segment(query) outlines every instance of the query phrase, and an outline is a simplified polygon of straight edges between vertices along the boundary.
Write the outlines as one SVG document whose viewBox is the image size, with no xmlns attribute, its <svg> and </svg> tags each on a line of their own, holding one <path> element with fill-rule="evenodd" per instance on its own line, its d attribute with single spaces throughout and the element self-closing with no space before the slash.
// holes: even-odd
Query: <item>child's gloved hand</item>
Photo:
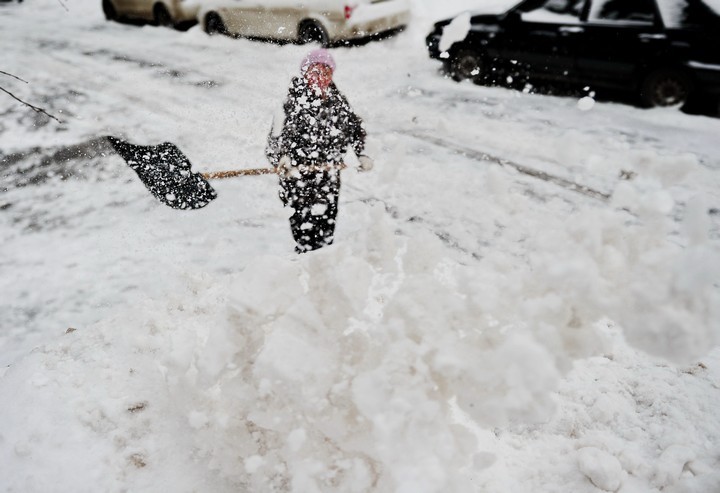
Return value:
<svg viewBox="0 0 720 493">
<path fill-rule="evenodd" d="M 292 170 L 292 163 L 290 157 L 285 155 L 280 158 L 277 168 L 277 174 L 281 177 L 285 178 L 285 177 L 289 176 Z"/>
<path fill-rule="evenodd" d="M 358 169 L 359 171 L 366 172 L 372 170 L 374 164 L 373 160 L 369 157 L 365 155 L 362 155 L 358 157 L 359 164 Z"/>
</svg>

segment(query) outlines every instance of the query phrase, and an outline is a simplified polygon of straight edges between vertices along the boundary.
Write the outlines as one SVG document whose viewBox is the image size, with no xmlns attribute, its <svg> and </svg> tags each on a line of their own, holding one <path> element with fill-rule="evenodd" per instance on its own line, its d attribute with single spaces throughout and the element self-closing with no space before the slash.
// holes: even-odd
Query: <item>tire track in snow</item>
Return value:
<svg viewBox="0 0 720 493">
<path fill-rule="evenodd" d="M 437 146 L 449 149 L 457 153 L 474 160 L 484 162 L 490 162 L 505 167 L 510 167 L 525 175 L 557 185 L 567 190 L 606 202 L 610 199 L 611 194 L 603 192 L 567 179 L 517 163 L 484 152 L 458 145 L 454 143 L 435 137 L 429 135 L 416 132 L 400 130 L 398 133 L 412 137 Z"/>
</svg>

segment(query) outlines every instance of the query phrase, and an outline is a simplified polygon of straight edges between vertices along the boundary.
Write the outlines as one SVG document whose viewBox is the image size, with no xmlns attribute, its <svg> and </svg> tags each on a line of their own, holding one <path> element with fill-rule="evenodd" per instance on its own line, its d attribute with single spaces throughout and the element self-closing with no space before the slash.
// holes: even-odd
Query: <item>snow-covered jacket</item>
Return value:
<svg viewBox="0 0 720 493">
<path fill-rule="evenodd" d="M 349 145 L 358 157 L 364 148 L 366 134 L 361 120 L 352 110 L 347 100 L 332 82 L 328 88 L 324 98 L 313 91 L 303 78 L 296 77 L 292 81 L 283 109 L 284 115 L 280 118 L 276 117 L 266 148 L 266 154 L 272 166 L 277 166 L 282 156 L 288 156 L 293 166 L 300 166 L 300 172 L 303 166 L 341 163 Z"/>
</svg>

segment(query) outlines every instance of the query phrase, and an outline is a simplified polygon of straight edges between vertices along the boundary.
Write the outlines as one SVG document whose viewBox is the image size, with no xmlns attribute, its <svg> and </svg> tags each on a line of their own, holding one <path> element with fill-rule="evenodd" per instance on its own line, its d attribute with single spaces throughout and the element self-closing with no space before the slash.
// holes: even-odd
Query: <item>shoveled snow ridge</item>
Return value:
<svg viewBox="0 0 720 493">
<path fill-rule="evenodd" d="M 488 461 L 472 434 L 453 417 L 456 409 L 485 428 L 548 419 L 555 408 L 551 395 L 575 358 L 599 353 L 612 347 L 598 320 L 609 306 L 621 319 L 628 314 L 618 308 L 636 293 L 631 282 L 623 292 L 605 292 L 604 285 L 621 286 L 598 275 L 608 253 L 586 242 L 592 221 L 587 216 L 561 238 L 543 237 L 540 242 L 574 241 L 583 254 L 560 265 L 543 263 L 544 254 L 536 254 L 527 266 L 511 263 L 502 254 L 490 254 L 476 266 L 462 266 L 445 258 L 441 241 L 429 234 L 404 239 L 395 235 L 382 207 L 369 209 L 374 227 L 354 239 L 354 248 L 339 245 L 297 258 L 264 257 L 234 276 L 187 278 L 187 291 L 170 293 L 165 301 L 150 300 L 98 325 L 69 332 L 10 368 L 0 382 L 2 393 L 20 397 L 6 412 L 0 457 L 20 472 L 11 478 L 15 489 L 40 491 L 57 483 L 58 468 L 76 466 L 54 461 L 38 467 L 39 449 L 60 448 L 70 464 L 74 447 L 86 446 L 88 429 L 95 433 L 97 470 L 112 467 L 127 471 L 118 477 L 100 474 L 82 480 L 100 490 L 112 490 L 132 477 L 138 486 L 151 484 L 153 473 L 133 472 L 169 460 L 220 481 L 254 491 L 387 491 L 420 492 L 469 491 L 479 465 Z M 629 316 L 627 330 L 641 342 L 667 334 L 673 349 L 679 349 L 671 326 L 659 333 L 647 313 L 640 326 Z M 612 487 L 618 481 L 613 458 L 603 470 L 588 469 L 586 453 L 580 456 L 580 468 L 593 480 Z M 153 437 L 181 429 L 176 446 L 166 451 Z M 668 311 L 683 310 L 684 298 L 676 295 L 676 302 L 658 298 Z M 606 230 L 599 233 L 617 249 L 622 248 L 622 236 Z M 685 332 L 681 339 L 706 344 L 710 334 Z M 51 423 L 56 420 L 70 424 L 71 434 L 61 437 Z M 655 245 L 651 256 L 685 254 L 682 250 L 671 253 Z M 626 275 L 620 257 L 614 256 L 615 275 Z M 64 478 L 69 488 L 77 478 Z"/>
</svg>

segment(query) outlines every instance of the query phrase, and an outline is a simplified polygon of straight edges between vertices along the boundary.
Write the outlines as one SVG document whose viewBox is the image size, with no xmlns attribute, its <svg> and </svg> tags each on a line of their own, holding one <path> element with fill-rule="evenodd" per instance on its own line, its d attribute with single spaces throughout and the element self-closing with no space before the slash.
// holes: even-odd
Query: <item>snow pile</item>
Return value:
<svg viewBox="0 0 720 493">
<path fill-rule="evenodd" d="M 595 100 L 591 97 L 589 96 L 585 96 L 581 98 L 580 98 L 577 103 L 578 108 L 582 111 L 588 111 L 592 109 L 595 104 Z"/>
<path fill-rule="evenodd" d="M 548 395 L 559 381 L 554 359 L 568 360 L 564 353 L 552 354 L 531 336 L 527 327 L 501 324 L 486 311 L 490 286 L 442 258 L 440 242 L 433 235 L 406 241 L 394 236 L 381 208 L 372 211 L 377 224 L 360 243 L 359 252 L 342 246 L 292 260 L 275 257 L 260 259 L 234 279 L 198 281 L 196 299 L 189 293 L 163 307 L 151 302 L 101 326 L 94 332 L 71 333 L 10 370 L 2 382 L 3 392 L 22 387 L 30 371 L 30 386 L 22 397 L 47 401 L 40 409 L 53 410 L 52 397 L 36 395 L 61 387 L 55 397 L 71 404 L 60 419 L 77 426 L 77 421 L 107 436 L 99 452 L 109 454 L 114 445 L 132 470 L 160 460 L 152 446 L 112 432 L 120 420 L 146 409 L 171 410 L 170 420 L 184 417 L 192 438 L 193 455 L 207 460 L 209 467 L 231 483 L 247 485 L 251 491 L 265 491 L 289 484 L 292 491 L 463 491 L 471 487 L 462 470 L 473 466 L 476 445 L 466 430 L 449 419 L 451 398 L 477 422 L 497 425 L 512 419 L 533 420 L 547 415 L 553 409 Z M 60 431 L 36 427 L 44 411 L 9 417 L 4 421 L 11 433 L 2 441 L 4 464 L 33 456 L 32 469 L 37 468 L 36 443 L 71 449 L 74 445 L 55 435 Z M 17 464 L 16 486 L 43 489 L 43 483 L 28 470 Z M 134 397 L 125 395 L 136 384 Z"/>
<path fill-rule="evenodd" d="M 715 407 L 719 395 L 716 384 L 720 375 L 720 351 L 716 350 L 693 365 L 678 368 L 650 359 L 628 346 L 617 329 L 611 327 L 605 332 L 614 343 L 604 356 L 577 361 L 573 370 L 561 384 L 555 397 L 559 407 L 552 419 L 542 425 L 520 426 L 496 431 L 484 440 L 486 447 L 493 447 L 499 458 L 493 468 L 480 472 L 476 479 L 479 491 L 497 492 L 518 491 L 550 492 L 565 491 L 639 493 L 679 492 L 706 493 L 720 491 L 720 462 L 718 458 L 720 439 L 720 416 L 706 411 Z"/>
<path fill-rule="evenodd" d="M 690 195 L 684 205 L 684 220 L 679 229 L 674 219 L 675 209 L 679 207 L 669 190 L 699 169 L 693 157 L 663 157 L 653 153 L 631 153 L 624 165 L 632 179 L 620 183 L 611 199 L 614 209 L 582 208 L 567 218 L 546 217 L 544 227 L 527 240 L 528 262 L 532 272 L 506 285 L 505 279 L 497 279 L 498 292 L 509 298 L 526 300 L 522 320 L 534 326 L 533 333 L 542 334 L 547 323 L 556 328 L 562 326 L 565 350 L 574 346 L 570 341 L 578 328 L 586 327 L 605 315 L 622 326 L 629 341 L 642 349 L 676 361 L 686 361 L 703 353 L 720 340 L 720 329 L 716 323 L 720 315 L 720 296 L 716 284 L 720 274 L 720 249 L 709 238 L 710 224 L 708 198 L 701 194 Z M 519 221 L 532 204 L 526 197 L 512 190 L 506 174 L 496 170 L 489 175 L 489 190 L 504 210 L 495 217 L 505 223 Z M 485 261 L 504 256 L 503 252 L 489 252 Z M 584 347 L 589 341 L 584 337 L 577 337 L 578 347 Z M 546 336 L 540 336 L 548 344 L 552 344 Z M 496 265 L 491 271 L 503 271 Z M 587 355 L 587 351 L 570 352 Z M 648 279 L 656 280 L 648 286 Z"/>
<path fill-rule="evenodd" d="M 512 419 L 533 420 L 547 415 L 553 409 L 548 395 L 559 379 L 553 360 L 567 356 L 549 353 L 524 327 L 502 325 L 485 311 L 478 296 L 490 288 L 442 259 L 439 241 L 431 236 L 405 241 L 394 236 L 381 208 L 373 211 L 376 225 L 356 252 L 342 246 L 298 259 L 262 258 L 225 286 L 211 289 L 190 312 L 161 310 L 152 322 L 154 334 L 146 334 L 137 350 L 164 351 L 158 362 L 169 387 L 195 431 L 195 447 L 221 475 L 258 492 L 290 482 L 293 491 L 366 491 L 372 487 L 382 491 L 464 491 L 470 487 L 461 470 L 472 466 L 476 445 L 465 430 L 449 419 L 451 399 L 478 422 L 497 425 Z M 219 311 L 217 322 L 196 324 L 193 314 Z M 224 291 L 227 295 L 227 311 L 213 301 Z"/>
<path fill-rule="evenodd" d="M 597 322 L 608 306 L 622 318 L 636 309 L 621 310 L 638 295 L 633 278 L 687 253 L 664 245 L 652 227 L 625 229 L 613 212 L 582 212 L 572 225 L 553 225 L 531 241 L 538 246 L 525 264 L 496 250 L 470 267 L 446 258 L 442 242 L 430 233 L 398 236 L 383 207 L 368 209 L 370 227 L 346 243 L 299 257 L 264 256 L 236 275 L 218 278 L 203 276 L 188 279 L 188 291 L 171 293 L 162 303 L 149 300 L 94 328 L 71 332 L 9 369 L 0 383 L 0 393 L 19 397 L 4 413 L 0 457 L 18 473 L 5 480 L 18 490 L 41 491 L 51 484 L 81 491 L 88 478 L 62 474 L 59 469 L 79 467 L 71 456 L 85 443 L 96 443 L 91 461 L 122 469 L 126 473 L 94 479 L 109 489 L 132 483 L 142 489 L 143 483 L 187 467 L 220 482 L 254 491 L 396 491 L 419 492 L 470 491 L 472 474 L 494 462 L 494 454 L 483 450 L 455 416 L 455 407 L 483 428 L 548 419 L 555 408 L 550 396 L 574 358 L 596 353 L 608 346 Z M 685 289 L 675 298 L 665 298 L 665 289 L 642 295 L 661 306 L 658 317 L 650 310 L 627 332 L 652 347 L 685 356 L 704 349 L 715 335 L 708 330 L 718 302 L 700 289 L 704 282 L 679 282 L 668 268 L 671 289 Z M 608 457 L 596 462 L 598 452 L 587 450 L 580 455 L 579 467 L 598 487 L 615 488 L 617 463 Z M 523 207 L 521 195 L 504 188 L 500 174 L 488 183 L 505 208 Z M 664 309 L 683 314 L 692 324 L 663 323 Z M 167 453 L 157 435 L 178 436 L 180 443 Z M 61 427 L 51 425 L 47 413 L 60 408 Z M 54 461 L 56 455 L 68 456 L 67 463 Z M 691 293 L 697 304 L 686 304 Z"/>
<path fill-rule="evenodd" d="M 711 227 L 710 214 L 712 197 L 703 193 L 689 194 L 684 203 L 679 203 L 670 192 L 671 187 L 681 183 L 698 168 L 696 159 L 692 156 L 663 157 L 650 153 L 636 153 L 627 165 L 637 173 L 637 178 L 620 184 L 613 195 L 613 204 L 633 213 L 638 235 L 631 238 L 625 237 L 613 246 L 621 249 L 612 251 L 612 257 L 621 251 L 626 265 L 616 264 L 615 277 L 612 282 L 628 290 L 620 290 L 622 298 L 616 298 L 609 314 L 624 326 L 629 341 L 638 347 L 677 361 L 686 361 L 688 357 L 701 355 L 710 344 L 715 345 L 720 339 L 720 294 L 717 289 L 717 283 L 720 278 L 720 248 L 709 237 Z M 679 227 L 673 218 L 680 207 L 682 220 Z M 604 231 L 603 235 L 622 235 L 624 231 L 616 226 L 614 233 Z M 656 279 L 651 286 L 645 282 L 650 278 Z"/>
<path fill-rule="evenodd" d="M 38 468 L 38 456 L 72 450 L 76 442 L 59 436 L 69 431 L 35 426 L 57 399 L 69 403 L 59 420 L 68 423 L 71 436 L 97 432 L 106 437 L 96 453 L 108 455 L 107 461 L 132 470 L 164 461 L 159 447 L 133 428 L 133 414 L 141 429 L 186 420 L 178 429 L 192 442 L 192 456 L 202 459 L 224 480 L 256 492 L 288 487 L 292 491 L 465 491 L 471 486 L 462 470 L 473 466 L 476 445 L 466 430 L 449 419 L 451 399 L 478 422 L 499 424 L 511 419 L 535 420 L 553 409 L 548 395 L 559 379 L 553 360 L 565 356 L 548 352 L 521 326 L 507 327 L 486 314 L 477 296 L 488 289 L 443 259 L 439 241 L 431 235 L 406 241 L 395 236 L 380 207 L 372 211 L 377 226 L 368 232 L 356 252 L 342 245 L 298 258 L 263 257 L 234 278 L 194 280 L 192 290 L 164 306 L 151 301 L 89 331 L 72 332 L 10 369 L 0 384 L 4 393 L 24 388 L 15 411 L 38 399 L 46 404 L 30 415 L 8 411 L 1 445 L 3 464 L 15 464 L 11 487 L 38 489 L 58 484 L 56 465 Z M 76 489 L 78 477 L 61 475 L 63 489 Z"/>
<path fill-rule="evenodd" d="M 685 248 L 666 241 L 664 228 L 669 224 L 660 222 L 638 225 L 635 235 L 628 237 L 628 226 L 610 219 L 619 213 L 604 211 L 587 211 L 577 216 L 577 222 L 561 228 L 550 228 L 537 238 L 538 250 L 530 256 L 535 275 L 542 280 L 533 282 L 525 288 L 538 289 L 534 296 L 546 302 L 538 305 L 540 317 L 532 322 L 541 330 L 550 306 L 556 308 L 556 322 L 563 322 L 568 327 L 585 325 L 605 314 L 623 326 L 629 341 L 638 347 L 674 360 L 685 362 L 688 358 L 702 355 L 708 346 L 718 342 L 718 328 L 715 322 L 720 314 L 720 299 L 714 283 L 718 280 L 718 250 L 704 241 Z M 567 251 L 563 263 L 558 263 L 551 249 L 561 249 L 570 242 L 582 247 Z M 647 278 L 657 279 L 651 287 L 647 285 Z"/>
<path fill-rule="evenodd" d="M 621 483 L 622 468 L 619 462 L 615 457 L 600 449 L 593 447 L 583 447 L 578 452 L 578 466 L 582 473 L 588 477 L 593 484 L 602 490 L 609 491 L 617 491 Z"/>
</svg>

